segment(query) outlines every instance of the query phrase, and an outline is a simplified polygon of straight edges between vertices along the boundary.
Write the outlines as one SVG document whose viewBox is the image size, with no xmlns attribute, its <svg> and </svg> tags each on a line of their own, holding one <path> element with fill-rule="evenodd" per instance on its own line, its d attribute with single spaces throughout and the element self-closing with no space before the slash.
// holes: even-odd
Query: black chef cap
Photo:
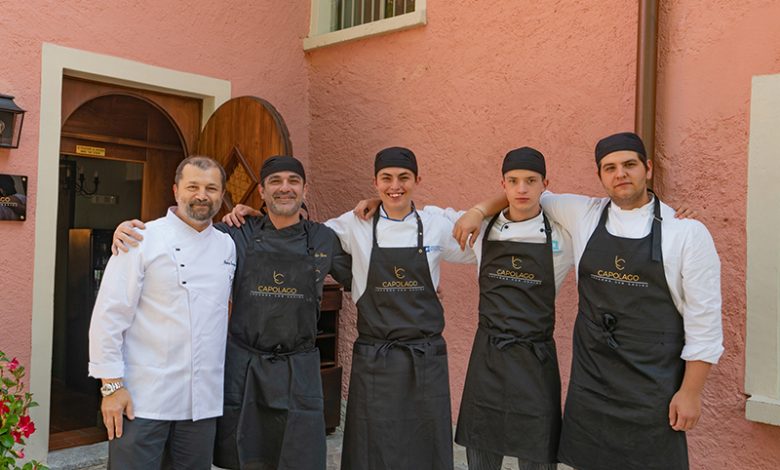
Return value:
<svg viewBox="0 0 780 470">
<path fill-rule="evenodd" d="M 646 164 L 647 158 L 645 147 L 641 138 L 636 134 L 632 132 L 622 132 L 606 137 L 600 140 L 597 144 L 595 150 L 595 158 L 597 165 L 600 165 L 600 161 L 607 155 L 614 152 L 626 150 L 635 152 L 639 154 L 639 158 Z"/>
<path fill-rule="evenodd" d="M 404 168 L 412 171 L 417 176 L 418 172 L 418 168 L 415 155 L 411 150 L 401 147 L 389 147 L 378 152 L 375 158 L 375 164 L 374 175 L 378 174 L 379 171 L 385 168 L 393 167 Z"/>
<path fill-rule="evenodd" d="M 297 158 L 290 156 L 273 156 L 264 161 L 260 171 L 260 177 L 261 183 L 269 176 L 275 173 L 283 171 L 289 171 L 300 175 L 305 182 L 306 178 L 303 165 Z"/>
<path fill-rule="evenodd" d="M 545 160 L 543 154 L 534 148 L 528 147 L 522 147 L 509 151 L 506 155 L 503 161 L 502 168 L 502 174 L 505 174 L 509 171 L 518 169 L 529 170 L 540 173 L 544 179 L 546 176 L 546 169 Z"/>
</svg>

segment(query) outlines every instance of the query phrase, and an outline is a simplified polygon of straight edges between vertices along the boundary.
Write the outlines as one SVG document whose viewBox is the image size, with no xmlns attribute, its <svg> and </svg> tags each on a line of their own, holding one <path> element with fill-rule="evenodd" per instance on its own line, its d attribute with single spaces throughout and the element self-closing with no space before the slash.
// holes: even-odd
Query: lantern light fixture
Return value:
<svg viewBox="0 0 780 470">
<path fill-rule="evenodd" d="M 0 148 L 18 148 L 25 111 L 14 103 L 14 97 L 9 95 L 0 94 Z"/>
</svg>

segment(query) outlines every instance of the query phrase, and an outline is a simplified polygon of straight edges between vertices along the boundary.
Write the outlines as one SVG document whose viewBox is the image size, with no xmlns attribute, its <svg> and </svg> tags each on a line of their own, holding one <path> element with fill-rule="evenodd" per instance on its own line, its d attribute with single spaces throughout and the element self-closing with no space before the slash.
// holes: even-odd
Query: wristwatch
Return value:
<svg viewBox="0 0 780 470">
<path fill-rule="evenodd" d="M 124 387 L 123 383 L 121 381 L 117 382 L 108 382 L 101 386 L 100 391 L 103 397 L 107 397 L 111 395 L 120 389 Z"/>
</svg>

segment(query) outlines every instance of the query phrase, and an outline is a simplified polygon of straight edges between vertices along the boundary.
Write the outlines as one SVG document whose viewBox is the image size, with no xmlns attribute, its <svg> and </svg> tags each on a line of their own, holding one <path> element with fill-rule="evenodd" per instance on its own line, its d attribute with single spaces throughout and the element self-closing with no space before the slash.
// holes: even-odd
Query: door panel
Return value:
<svg viewBox="0 0 780 470">
<path fill-rule="evenodd" d="M 259 179 L 259 171 L 264 160 L 275 155 L 292 155 L 292 146 L 286 126 L 282 117 L 270 103 L 257 97 L 246 96 L 229 100 L 217 109 L 209 119 L 199 139 L 197 154 L 213 157 L 223 165 L 227 174 L 227 192 L 222 209 L 217 216 L 217 220 L 237 203 L 241 203 L 256 207 L 260 206 L 261 201 L 256 189 Z"/>
</svg>

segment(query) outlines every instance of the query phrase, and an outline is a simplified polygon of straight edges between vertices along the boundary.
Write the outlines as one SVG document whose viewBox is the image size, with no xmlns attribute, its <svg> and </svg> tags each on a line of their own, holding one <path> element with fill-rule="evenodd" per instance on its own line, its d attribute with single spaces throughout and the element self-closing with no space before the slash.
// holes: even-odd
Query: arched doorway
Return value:
<svg viewBox="0 0 780 470">
<path fill-rule="evenodd" d="M 88 352 L 88 330 L 95 298 L 105 265 L 110 257 L 110 236 L 117 223 L 130 218 L 153 219 L 164 215 L 168 206 L 175 204 L 171 188 L 176 167 L 196 142 L 185 138 L 188 129 L 183 130 L 171 115 L 178 115 L 181 122 L 182 108 L 191 115 L 184 121 L 193 123 L 196 139 L 200 120 L 200 102 L 193 98 L 170 97 L 163 107 L 157 94 L 79 80 L 66 79 L 63 84 L 63 123 L 60 142 L 60 172 L 57 229 L 50 427 L 49 450 L 98 442 L 106 438 L 99 411 L 98 381 L 87 376 Z"/>
</svg>

